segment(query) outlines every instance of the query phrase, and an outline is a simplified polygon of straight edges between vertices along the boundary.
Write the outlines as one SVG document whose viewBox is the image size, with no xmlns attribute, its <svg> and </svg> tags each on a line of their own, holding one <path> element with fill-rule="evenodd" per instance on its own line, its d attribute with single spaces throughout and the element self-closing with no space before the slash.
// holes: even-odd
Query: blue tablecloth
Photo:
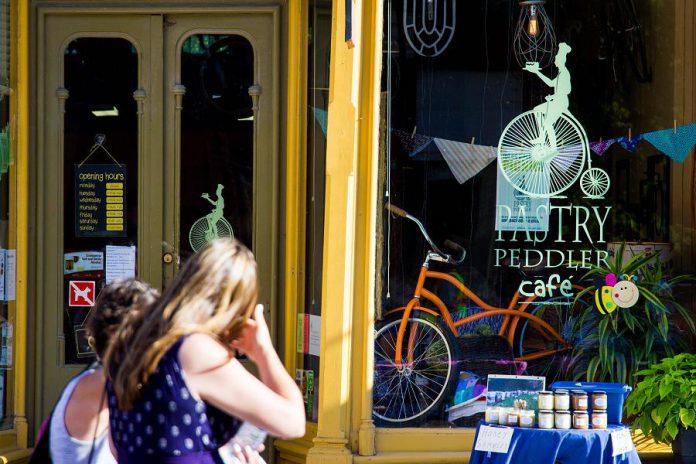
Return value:
<svg viewBox="0 0 696 464">
<path fill-rule="evenodd" d="M 613 457 L 610 433 L 623 427 L 612 426 L 604 430 L 562 430 L 526 429 L 515 427 L 509 450 L 507 454 L 472 451 L 470 464 L 610 464 L 639 464 L 640 460 L 635 449 L 628 453 Z M 478 425 L 476 432 L 477 437 L 482 424 Z"/>
</svg>

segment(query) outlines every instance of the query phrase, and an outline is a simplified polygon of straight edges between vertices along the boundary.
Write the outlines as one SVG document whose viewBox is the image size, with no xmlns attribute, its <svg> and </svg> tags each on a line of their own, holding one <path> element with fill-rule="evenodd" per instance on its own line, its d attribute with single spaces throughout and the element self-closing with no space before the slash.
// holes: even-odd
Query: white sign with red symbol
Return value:
<svg viewBox="0 0 696 464">
<path fill-rule="evenodd" d="M 95 282 L 93 281 L 69 281 L 69 307 L 89 307 L 94 305 L 96 289 Z"/>
</svg>

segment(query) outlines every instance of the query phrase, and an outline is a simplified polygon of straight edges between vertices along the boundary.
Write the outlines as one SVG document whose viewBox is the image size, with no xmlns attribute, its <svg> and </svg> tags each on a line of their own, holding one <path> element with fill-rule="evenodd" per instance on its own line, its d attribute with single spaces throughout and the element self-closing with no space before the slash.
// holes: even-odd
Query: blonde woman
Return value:
<svg viewBox="0 0 696 464">
<path fill-rule="evenodd" d="M 303 436 L 305 425 L 302 397 L 292 378 L 288 375 L 273 348 L 261 307 L 256 305 L 258 287 L 255 261 L 251 252 L 237 241 L 224 239 L 211 242 L 188 260 L 159 301 L 122 325 L 108 352 L 106 362 L 111 381 L 107 383 L 112 434 L 120 463 L 207 463 L 221 462 L 217 450 L 235 434 L 241 421 L 248 421 L 273 435 L 289 439 Z M 242 352 L 258 365 L 260 380 L 250 374 L 234 356 L 236 351 Z M 237 450 L 237 457 L 244 462 L 256 462 L 256 450 Z"/>
</svg>

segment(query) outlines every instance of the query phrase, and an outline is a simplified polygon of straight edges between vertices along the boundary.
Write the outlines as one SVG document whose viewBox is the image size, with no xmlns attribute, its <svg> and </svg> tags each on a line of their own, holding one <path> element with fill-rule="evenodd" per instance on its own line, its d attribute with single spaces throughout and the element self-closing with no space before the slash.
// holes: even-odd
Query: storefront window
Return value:
<svg viewBox="0 0 696 464">
<path fill-rule="evenodd" d="M 298 366 L 296 373 L 296 380 L 301 389 L 305 402 L 307 420 L 317 423 L 319 384 L 319 339 L 322 309 L 321 303 L 325 192 L 326 139 L 328 126 L 329 65 L 331 34 L 331 23 L 332 1 L 313 0 L 309 2 L 308 21 L 308 55 L 307 120 L 306 211 L 305 298 L 305 311 L 298 314 L 298 344 L 297 348 Z"/>
<path fill-rule="evenodd" d="M 134 98 L 138 76 L 138 52 L 128 40 L 117 38 L 79 38 L 69 43 L 64 52 L 65 91 L 58 98 L 65 98 L 63 166 L 64 204 L 64 251 L 63 269 L 64 281 L 63 328 L 66 364 L 89 363 L 95 356 L 86 336 L 85 321 L 98 293 L 108 280 L 135 275 L 137 236 L 138 172 L 138 131 L 136 102 Z"/>
<path fill-rule="evenodd" d="M 382 259 L 376 320 L 373 413 L 379 426 L 455 427 L 476 425 L 485 408 L 489 374 L 540 376 L 547 386 L 559 380 L 604 381 L 634 385 L 634 373 L 661 357 L 694 349 L 695 296 L 690 274 L 694 272 L 693 189 L 692 121 L 677 113 L 674 35 L 674 12 L 640 1 L 575 2 L 560 0 L 545 4 L 556 38 L 540 70 L 514 46 L 521 5 L 516 2 L 410 1 L 385 1 L 382 86 L 383 102 L 383 209 L 378 254 Z M 405 212 L 422 222 L 422 230 Z"/>
<path fill-rule="evenodd" d="M 14 281 L 16 268 L 16 252 L 10 249 L 10 182 L 9 178 L 12 174 L 10 166 L 13 162 L 11 138 L 13 127 L 9 111 L 9 100 L 11 84 L 10 79 L 10 48 L 9 43 L 10 9 L 9 2 L 1 2 L 0 7 L 0 29 L 2 33 L 0 37 L 0 429 L 7 429 L 13 427 L 12 412 L 13 408 L 10 393 L 14 380 L 12 367 L 14 359 L 13 355 L 14 337 L 13 315 L 10 310 L 9 302 L 15 299 L 16 294 Z M 8 263 L 10 267 L 8 273 Z"/>
</svg>

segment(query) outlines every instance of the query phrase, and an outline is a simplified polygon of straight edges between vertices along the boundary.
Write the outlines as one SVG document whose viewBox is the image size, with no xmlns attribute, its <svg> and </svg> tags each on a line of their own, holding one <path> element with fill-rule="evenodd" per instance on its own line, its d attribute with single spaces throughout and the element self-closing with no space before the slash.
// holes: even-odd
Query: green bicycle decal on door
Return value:
<svg viewBox="0 0 696 464">
<path fill-rule="evenodd" d="M 196 220 L 192 226 L 189 233 L 189 242 L 193 251 L 197 251 L 210 241 L 221 238 L 234 238 L 234 235 L 231 224 L 224 218 L 224 200 L 222 193 L 224 186 L 218 183 L 216 193 L 216 200 L 212 200 L 208 193 L 202 193 L 201 198 L 205 199 L 213 205 L 213 210 L 205 216 Z"/>
</svg>

